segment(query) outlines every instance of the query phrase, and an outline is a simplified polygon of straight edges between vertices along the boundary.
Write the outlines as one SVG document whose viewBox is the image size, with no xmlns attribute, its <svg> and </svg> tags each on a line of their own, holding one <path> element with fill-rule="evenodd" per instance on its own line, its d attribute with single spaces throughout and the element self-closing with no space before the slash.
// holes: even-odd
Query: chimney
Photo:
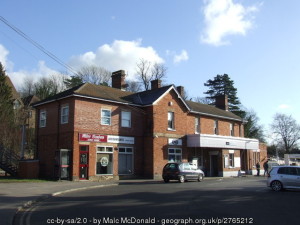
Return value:
<svg viewBox="0 0 300 225">
<path fill-rule="evenodd" d="M 161 87 L 161 82 L 163 81 L 156 79 L 158 80 L 152 80 L 151 83 L 151 90 L 156 89 Z"/>
<path fill-rule="evenodd" d="M 125 79 L 125 72 L 124 70 L 121 70 L 113 72 L 111 78 L 112 76 L 112 86 L 113 88 L 122 89 L 122 90 L 126 88 Z"/>
<path fill-rule="evenodd" d="M 219 95 L 217 96 L 216 97 L 215 105 L 217 108 L 221 108 L 220 109 L 228 111 L 229 110 L 228 101 L 228 96 L 226 95 Z"/>
<path fill-rule="evenodd" d="M 177 86 L 176 88 L 179 94 L 183 97 L 184 97 L 184 87 L 182 86 Z"/>
</svg>

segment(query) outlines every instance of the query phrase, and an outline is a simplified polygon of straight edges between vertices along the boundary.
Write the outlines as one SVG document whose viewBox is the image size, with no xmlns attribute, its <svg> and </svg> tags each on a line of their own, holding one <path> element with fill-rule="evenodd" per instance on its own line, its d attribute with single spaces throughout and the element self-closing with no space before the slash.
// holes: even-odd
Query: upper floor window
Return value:
<svg viewBox="0 0 300 225">
<path fill-rule="evenodd" d="M 42 110 L 40 111 L 39 126 L 42 127 L 46 127 L 46 110 Z"/>
<path fill-rule="evenodd" d="M 174 118 L 174 112 L 168 112 L 168 129 L 170 130 L 174 130 L 175 129 Z"/>
<path fill-rule="evenodd" d="M 198 134 L 200 133 L 200 118 L 196 117 L 195 120 L 195 133 Z"/>
<path fill-rule="evenodd" d="M 234 123 L 230 123 L 230 136 L 234 136 Z"/>
<path fill-rule="evenodd" d="M 131 127 L 131 112 L 126 111 L 122 111 L 121 114 L 121 126 L 124 127 Z"/>
<path fill-rule="evenodd" d="M 61 124 L 65 124 L 68 123 L 69 113 L 69 107 L 67 104 L 66 106 L 62 106 L 61 109 Z"/>
<path fill-rule="evenodd" d="M 219 134 L 218 121 L 219 120 L 215 120 L 214 123 L 214 134 L 218 135 Z"/>
<path fill-rule="evenodd" d="M 111 125 L 111 110 L 107 109 L 101 109 L 101 125 Z"/>
</svg>

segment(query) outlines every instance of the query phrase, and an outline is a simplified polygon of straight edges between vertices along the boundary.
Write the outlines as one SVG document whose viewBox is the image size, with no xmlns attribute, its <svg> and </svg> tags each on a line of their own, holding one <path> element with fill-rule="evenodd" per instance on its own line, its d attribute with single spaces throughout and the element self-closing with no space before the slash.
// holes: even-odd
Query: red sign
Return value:
<svg viewBox="0 0 300 225">
<path fill-rule="evenodd" d="M 107 142 L 107 135 L 90 134 L 84 133 L 80 133 L 79 136 L 79 141 L 92 142 Z"/>
</svg>

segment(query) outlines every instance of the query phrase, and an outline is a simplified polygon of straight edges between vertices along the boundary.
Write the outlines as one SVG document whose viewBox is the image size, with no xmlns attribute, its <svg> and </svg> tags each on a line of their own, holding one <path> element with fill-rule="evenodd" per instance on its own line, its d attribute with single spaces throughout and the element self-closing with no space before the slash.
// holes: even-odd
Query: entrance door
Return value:
<svg viewBox="0 0 300 225">
<path fill-rule="evenodd" d="M 210 155 L 210 175 L 213 177 L 218 176 L 218 155 Z"/>
<path fill-rule="evenodd" d="M 80 146 L 79 163 L 79 179 L 83 180 L 87 180 L 88 178 L 88 171 L 89 163 L 88 165 L 89 146 Z"/>
</svg>

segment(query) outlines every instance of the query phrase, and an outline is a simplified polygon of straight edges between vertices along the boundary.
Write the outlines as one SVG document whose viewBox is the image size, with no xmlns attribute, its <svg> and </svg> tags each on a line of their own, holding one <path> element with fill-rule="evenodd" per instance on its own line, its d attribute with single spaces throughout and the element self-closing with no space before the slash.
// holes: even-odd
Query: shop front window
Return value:
<svg viewBox="0 0 300 225">
<path fill-rule="evenodd" d="M 169 162 L 181 162 L 182 160 L 182 149 L 176 148 L 169 148 L 168 151 L 168 158 Z"/>
<path fill-rule="evenodd" d="M 104 147 L 100 146 L 102 147 L 97 147 L 97 153 L 96 170 L 96 174 L 99 175 L 109 174 L 112 175 L 113 173 L 113 147 Z"/>
</svg>

